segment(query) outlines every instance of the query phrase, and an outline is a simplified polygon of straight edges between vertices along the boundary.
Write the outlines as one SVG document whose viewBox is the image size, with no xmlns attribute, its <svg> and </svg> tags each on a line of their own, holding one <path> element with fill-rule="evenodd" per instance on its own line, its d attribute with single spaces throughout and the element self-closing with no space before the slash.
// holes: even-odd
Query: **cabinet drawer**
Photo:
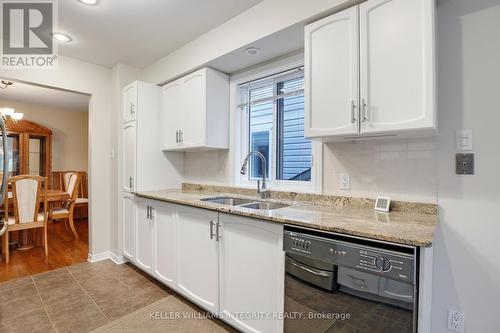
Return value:
<svg viewBox="0 0 500 333">
<path fill-rule="evenodd" d="M 338 283 L 343 286 L 345 286 L 354 290 L 371 293 L 379 296 L 379 290 L 381 278 L 372 274 L 368 274 L 364 272 L 342 267 L 338 267 Z"/>
</svg>

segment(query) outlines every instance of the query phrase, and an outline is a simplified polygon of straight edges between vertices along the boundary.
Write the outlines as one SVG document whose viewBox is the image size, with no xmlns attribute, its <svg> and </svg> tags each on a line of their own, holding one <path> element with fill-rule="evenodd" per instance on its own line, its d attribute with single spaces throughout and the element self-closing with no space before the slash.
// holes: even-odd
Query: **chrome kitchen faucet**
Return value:
<svg viewBox="0 0 500 333">
<path fill-rule="evenodd" d="M 250 156 L 254 155 L 259 157 L 261 161 L 262 176 L 262 180 L 257 180 L 257 193 L 259 193 L 260 194 L 262 199 L 266 199 L 270 197 L 270 192 L 266 187 L 266 182 L 267 174 L 266 172 L 267 168 L 267 164 L 265 156 L 261 153 L 257 151 L 250 151 L 245 158 L 242 166 L 240 172 L 242 175 L 246 175 L 248 161 L 250 157 Z"/>
</svg>

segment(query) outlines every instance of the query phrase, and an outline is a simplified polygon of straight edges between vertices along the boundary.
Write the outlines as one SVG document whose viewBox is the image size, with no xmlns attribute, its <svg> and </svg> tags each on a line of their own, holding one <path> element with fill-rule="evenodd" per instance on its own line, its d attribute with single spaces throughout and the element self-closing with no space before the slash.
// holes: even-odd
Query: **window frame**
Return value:
<svg viewBox="0 0 500 333">
<path fill-rule="evenodd" d="M 303 57 L 296 56 L 279 62 L 266 65 L 238 75 L 231 78 L 233 93 L 233 110 L 235 117 L 235 126 L 234 137 L 235 141 L 233 165 L 234 181 L 236 185 L 242 187 L 255 188 L 257 180 L 249 177 L 250 171 L 245 175 L 241 175 L 239 171 L 245 157 L 249 152 L 250 142 L 249 112 L 248 107 L 244 110 L 237 106 L 241 103 L 241 98 L 239 85 L 248 82 L 271 76 L 280 73 L 295 69 L 304 65 Z M 286 191 L 292 191 L 308 193 L 316 193 L 321 194 L 323 189 L 322 165 L 323 155 L 323 146 L 321 142 L 311 141 L 312 156 L 311 177 L 311 181 L 275 180 L 276 172 L 276 159 L 278 155 L 277 134 L 277 103 L 273 101 L 273 114 L 272 137 L 270 152 L 271 158 L 269 167 L 270 171 L 268 182 L 268 187 L 273 190 Z"/>
</svg>

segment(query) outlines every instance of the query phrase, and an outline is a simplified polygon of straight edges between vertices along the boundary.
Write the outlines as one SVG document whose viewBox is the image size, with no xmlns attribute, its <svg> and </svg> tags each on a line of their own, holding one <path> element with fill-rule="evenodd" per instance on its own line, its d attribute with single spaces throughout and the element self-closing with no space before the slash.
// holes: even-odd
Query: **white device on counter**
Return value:
<svg viewBox="0 0 500 333">
<path fill-rule="evenodd" d="M 388 197 L 382 197 L 378 196 L 376 200 L 375 207 L 374 209 L 378 211 L 389 212 L 390 210 L 390 205 L 391 199 Z"/>
</svg>

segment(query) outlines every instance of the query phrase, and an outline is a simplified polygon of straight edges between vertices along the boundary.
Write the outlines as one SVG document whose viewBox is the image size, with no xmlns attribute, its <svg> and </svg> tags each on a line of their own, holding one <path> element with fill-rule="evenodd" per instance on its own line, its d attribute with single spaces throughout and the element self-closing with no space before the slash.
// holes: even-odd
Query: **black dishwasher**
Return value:
<svg viewBox="0 0 500 333">
<path fill-rule="evenodd" d="M 417 268 L 418 248 L 385 242 L 368 240 L 331 233 L 289 226 L 285 226 L 283 246 L 286 253 L 285 284 L 285 333 L 298 332 L 360 332 L 407 333 L 417 332 Z"/>
</svg>

